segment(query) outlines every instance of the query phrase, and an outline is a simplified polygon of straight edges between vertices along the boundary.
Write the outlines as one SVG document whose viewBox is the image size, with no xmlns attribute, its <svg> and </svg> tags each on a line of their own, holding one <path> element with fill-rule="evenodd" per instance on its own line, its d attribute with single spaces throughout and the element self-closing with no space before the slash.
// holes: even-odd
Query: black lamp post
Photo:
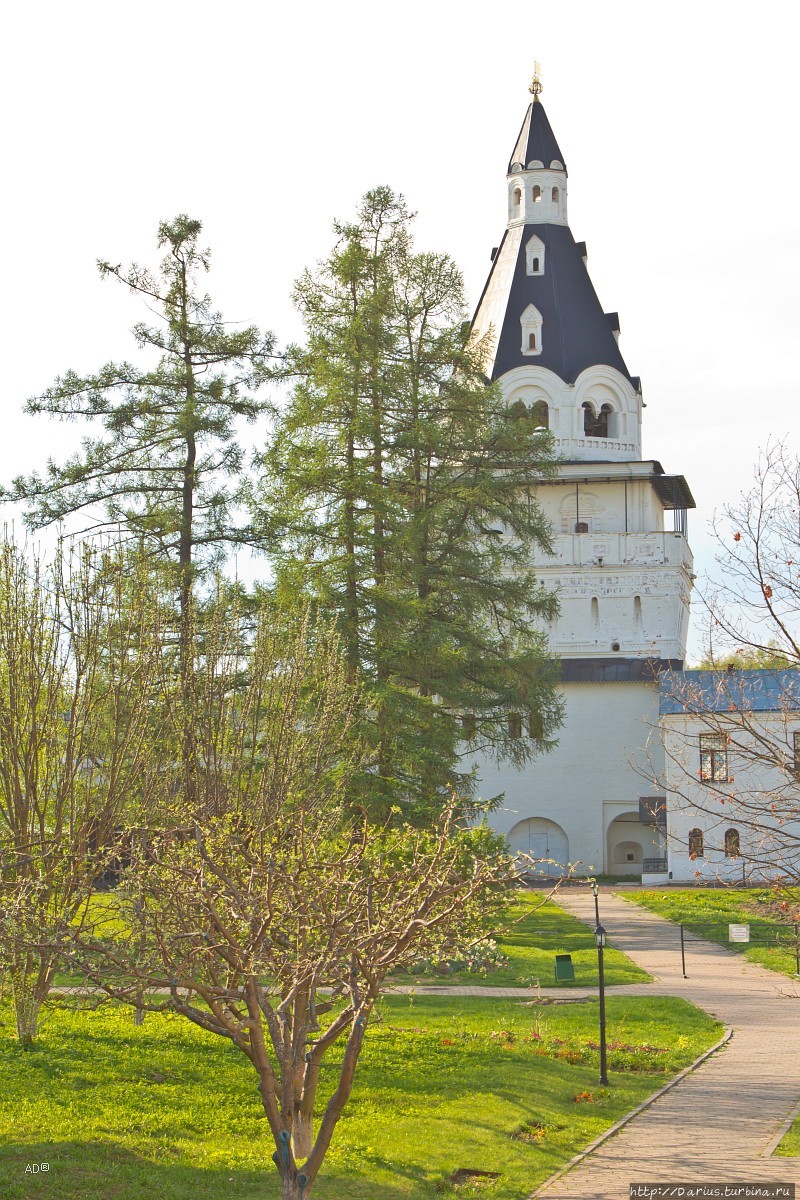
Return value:
<svg viewBox="0 0 800 1200">
<path fill-rule="evenodd" d="M 592 880 L 591 884 L 591 888 L 594 899 L 596 920 L 596 926 L 600 926 L 599 903 L 599 886 L 596 880 Z"/>
<path fill-rule="evenodd" d="M 598 952 L 599 1002 L 600 1028 L 600 1084 L 608 1085 L 606 1053 L 606 1029 L 605 1006 L 603 953 L 606 942 L 606 931 L 598 922 L 594 934 Z"/>
</svg>

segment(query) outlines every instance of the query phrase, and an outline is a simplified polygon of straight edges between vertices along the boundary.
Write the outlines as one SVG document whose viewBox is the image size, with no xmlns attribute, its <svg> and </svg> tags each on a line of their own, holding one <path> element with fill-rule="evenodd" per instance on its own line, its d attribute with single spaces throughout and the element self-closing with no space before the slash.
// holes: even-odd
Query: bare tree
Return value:
<svg viewBox="0 0 800 1200">
<path fill-rule="evenodd" d="M 800 882 L 800 671 L 780 669 L 739 670 L 731 668 L 668 673 L 661 677 L 661 739 L 665 752 L 665 767 L 658 781 L 667 795 L 671 866 L 675 878 L 697 876 L 737 883 L 762 878 L 795 890 Z"/>
<path fill-rule="evenodd" d="M 147 693 L 157 664 L 150 650 L 156 613 L 143 580 L 130 563 L 112 553 L 61 555 L 48 569 L 6 540 L 0 547 L 0 965 L 9 973 L 19 1039 L 28 1044 L 36 1037 L 39 1010 L 48 993 L 59 960 L 58 931 L 69 925 L 113 858 L 114 833 L 137 786 L 147 751 Z"/>
<path fill-rule="evenodd" d="M 717 542 L 717 574 L 702 596 L 706 616 L 703 670 L 664 674 L 661 678 L 661 736 L 666 753 L 666 766 L 659 783 L 668 792 L 673 855 L 687 855 L 696 873 L 734 879 L 765 876 L 794 888 L 800 886 L 800 638 L 800 463 L 784 443 L 773 443 L 759 456 L 751 489 L 723 510 L 711 525 Z"/>
<path fill-rule="evenodd" d="M 711 581 L 702 597 L 706 615 L 706 660 L 715 667 L 735 656 L 754 666 L 800 667 L 800 462 L 785 443 L 770 443 L 760 455 L 755 468 L 753 486 L 734 503 L 726 506 L 711 524 L 717 547 L 717 579 Z"/>
<path fill-rule="evenodd" d="M 171 785 L 176 758 L 155 765 L 163 784 L 157 826 L 152 820 L 138 831 L 113 916 L 125 935 L 105 927 L 96 910 L 87 905 L 80 928 L 73 928 L 72 960 L 104 993 L 148 1011 L 170 1010 L 231 1041 L 252 1065 L 271 1137 L 284 1200 L 308 1198 L 351 1090 L 359 1056 L 387 973 L 413 960 L 472 940 L 502 904 L 502 884 L 512 872 L 488 830 L 457 828 L 452 803 L 429 830 L 410 829 L 393 817 L 378 827 L 354 811 L 348 795 L 357 761 L 350 729 L 357 708 L 333 637 L 324 630 L 284 631 L 274 614 L 264 614 L 252 644 L 227 622 L 220 622 L 203 649 L 196 673 L 207 719 L 197 738 L 205 774 L 200 796 L 189 805 L 182 790 Z M 341 1048 L 335 1065 L 325 1057 L 334 1046 Z"/>
</svg>

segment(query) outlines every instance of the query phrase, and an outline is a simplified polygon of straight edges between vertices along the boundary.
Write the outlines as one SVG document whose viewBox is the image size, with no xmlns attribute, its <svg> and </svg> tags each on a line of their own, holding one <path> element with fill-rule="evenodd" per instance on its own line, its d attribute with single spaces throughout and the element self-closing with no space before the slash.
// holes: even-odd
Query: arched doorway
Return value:
<svg viewBox="0 0 800 1200">
<path fill-rule="evenodd" d="M 569 861 L 569 846 L 567 834 L 559 824 L 546 818 L 535 817 L 519 821 L 506 836 L 512 854 L 524 854 L 537 862 L 531 869 L 537 874 L 557 877 L 566 871 Z"/>
<path fill-rule="evenodd" d="M 617 875 L 638 875 L 642 873 L 647 859 L 648 869 L 653 870 L 652 861 L 664 858 L 666 853 L 661 835 L 657 828 L 640 822 L 638 811 L 618 815 L 610 822 L 607 832 L 607 852 L 606 869 L 607 873 Z"/>
</svg>

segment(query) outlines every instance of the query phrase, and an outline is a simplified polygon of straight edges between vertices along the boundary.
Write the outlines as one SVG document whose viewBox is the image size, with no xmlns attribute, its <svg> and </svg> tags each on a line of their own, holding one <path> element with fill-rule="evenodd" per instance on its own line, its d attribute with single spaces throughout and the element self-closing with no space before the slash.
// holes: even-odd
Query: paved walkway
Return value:
<svg viewBox="0 0 800 1200">
<path fill-rule="evenodd" d="M 710 943 L 687 937 L 686 952 L 687 979 L 682 978 L 677 926 L 615 896 L 602 893 L 600 915 L 613 943 L 655 978 L 653 983 L 614 989 L 614 993 L 675 995 L 687 998 L 733 1029 L 733 1036 L 720 1051 L 657 1100 L 565 1174 L 533 1193 L 545 1200 L 624 1200 L 632 1182 L 687 1183 L 800 1183 L 800 1160 L 765 1155 L 780 1127 L 800 1099 L 800 986 L 790 979 L 745 961 L 741 956 Z M 593 927 L 595 922 L 592 895 L 564 888 L 557 903 Z"/>
</svg>

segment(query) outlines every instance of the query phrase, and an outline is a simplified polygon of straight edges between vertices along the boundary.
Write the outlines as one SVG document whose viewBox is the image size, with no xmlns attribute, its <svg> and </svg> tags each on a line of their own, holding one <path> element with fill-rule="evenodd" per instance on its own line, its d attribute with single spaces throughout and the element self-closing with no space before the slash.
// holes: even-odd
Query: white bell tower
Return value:
<svg viewBox="0 0 800 1200">
<path fill-rule="evenodd" d="M 684 476 L 667 474 L 659 461 L 641 458 L 642 389 L 639 377 L 631 375 L 620 352 L 618 314 L 604 312 L 588 274 L 586 245 L 575 241 L 567 223 L 567 167 L 540 100 L 539 68 L 529 90 L 533 94 L 507 169 L 508 220 L 472 324 L 478 335 L 492 334 L 491 378 L 498 380 L 509 405 L 525 404 L 552 433 L 559 462 L 557 475 L 538 484 L 537 496 L 553 528 L 554 554 L 537 557 L 540 580 L 559 594 L 560 614 L 546 630 L 553 653 L 559 660 L 568 713 L 555 752 L 520 770 L 479 763 L 484 795 L 505 792 L 506 806 L 493 818 L 514 850 L 556 844 L 560 858 L 596 871 L 633 874 L 661 856 L 660 830 L 640 818 L 639 799 L 648 789 L 634 762 L 647 754 L 648 722 L 657 723 L 657 675 L 661 669 L 683 665 L 688 627 L 692 558 L 686 536 L 686 516 L 694 502 Z"/>
</svg>

